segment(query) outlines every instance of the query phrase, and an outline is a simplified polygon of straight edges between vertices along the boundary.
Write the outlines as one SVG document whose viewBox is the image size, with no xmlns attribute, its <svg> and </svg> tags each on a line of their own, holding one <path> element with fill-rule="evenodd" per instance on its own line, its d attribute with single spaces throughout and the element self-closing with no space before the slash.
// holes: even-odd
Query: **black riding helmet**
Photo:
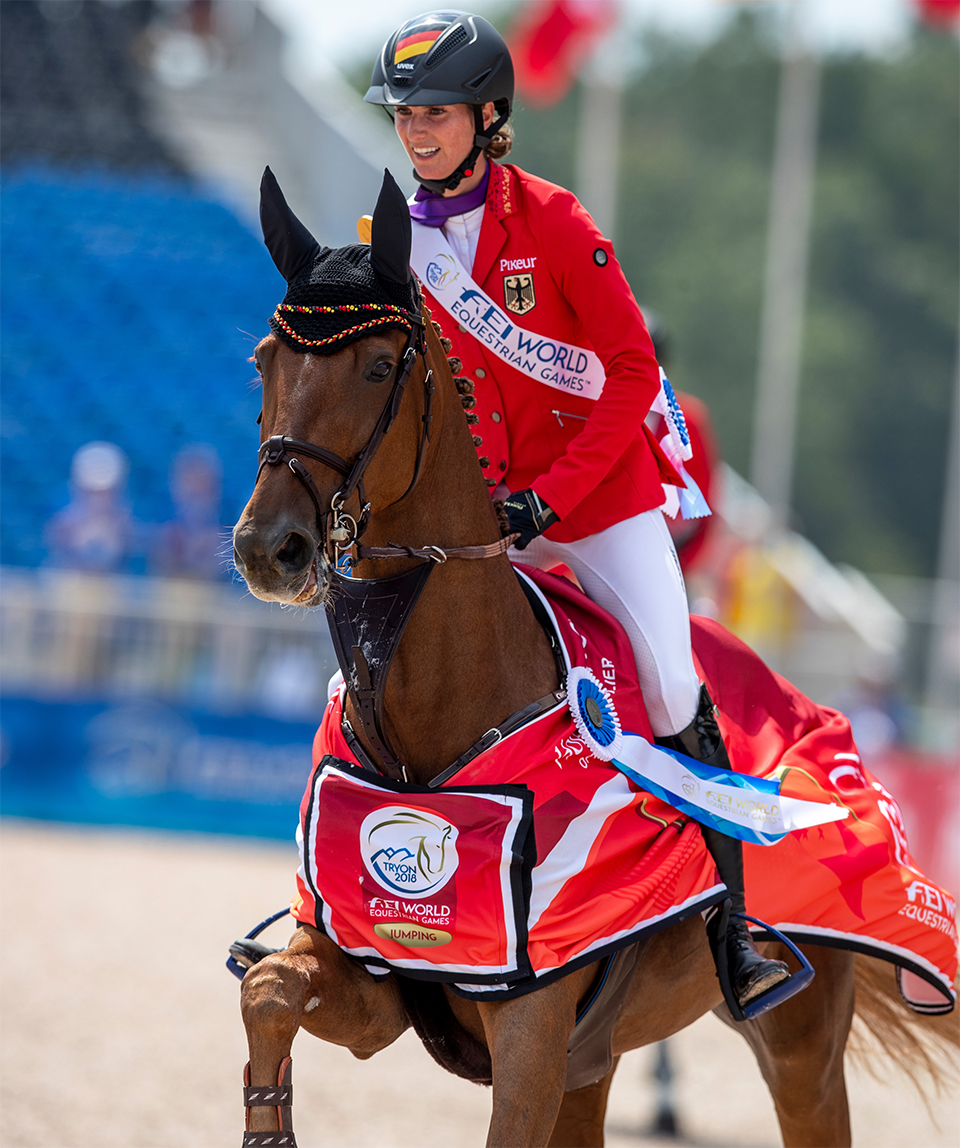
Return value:
<svg viewBox="0 0 960 1148">
<path fill-rule="evenodd" d="M 476 132 L 473 149 L 449 177 L 441 181 L 425 180 L 414 174 L 420 184 L 433 191 L 455 190 L 463 178 L 472 175 L 477 158 L 509 117 L 514 93 L 514 72 L 508 48 L 497 30 L 485 18 L 454 10 L 427 12 L 404 23 L 386 42 L 375 65 L 365 101 L 390 109 L 399 105 L 420 106 L 471 104 L 474 110 Z M 484 131 L 482 105 L 492 101 L 499 117 Z"/>
</svg>

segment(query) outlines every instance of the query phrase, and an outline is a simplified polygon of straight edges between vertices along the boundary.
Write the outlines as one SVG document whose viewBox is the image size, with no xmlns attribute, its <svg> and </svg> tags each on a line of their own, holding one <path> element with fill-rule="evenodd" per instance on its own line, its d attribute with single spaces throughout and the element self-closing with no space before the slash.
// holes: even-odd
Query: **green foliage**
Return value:
<svg viewBox="0 0 960 1148">
<path fill-rule="evenodd" d="M 935 560 L 957 335 L 958 187 L 958 57 L 951 36 L 919 32 L 907 51 L 892 61 L 858 56 L 828 59 L 823 66 L 819 150 L 800 404 L 794 503 L 800 527 L 831 557 L 873 571 L 932 574 Z M 752 433 L 757 347 L 779 67 L 775 50 L 758 19 L 743 14 L 716 43 L 701 47 L 653 36 L 644 42 L 644 65 L 625 97 L 617 250 L 638 299 L 661 313 L 672 335 L 671 378 L 710 403 L 726 458 L 746 474 Z M 572 188 L 580 94 L 544 112 L 517 107 L 514 162 Z"/>
<path fill-rule="evenodd" d="M 919 35 L 906 55 L 892 63 L 850 58 L 824 69 L 820 151 L 804 365 L 795 504 L 813 537 L 830 555 L 872 569 L 932 575 L 935 565 L 957 335 L 958 165 L 957 45 L 946 35 Z"/>
</svg>

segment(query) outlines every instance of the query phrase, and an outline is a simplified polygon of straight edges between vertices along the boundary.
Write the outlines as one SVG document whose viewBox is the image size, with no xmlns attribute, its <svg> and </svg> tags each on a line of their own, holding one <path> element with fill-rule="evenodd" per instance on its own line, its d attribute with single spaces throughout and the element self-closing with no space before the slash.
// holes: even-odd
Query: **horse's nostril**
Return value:
<svg viewBox="0 0 960 1148">
<path fill-rule="evenodd" d="M 241 557 L 236 547 L 233 548 L 233 558 L 234 564 L 237 570 L 242 573 L 246 569 L 246 565 Z"/>
<path fill-rule="evenodd" d="M 312 561 L 313 549 L 311 545 L 303 535 L 292 531 L 286 538 L 276 555 L 276 562 L 288 573 L 295 573 L 302 570 Z"/>
</svg>

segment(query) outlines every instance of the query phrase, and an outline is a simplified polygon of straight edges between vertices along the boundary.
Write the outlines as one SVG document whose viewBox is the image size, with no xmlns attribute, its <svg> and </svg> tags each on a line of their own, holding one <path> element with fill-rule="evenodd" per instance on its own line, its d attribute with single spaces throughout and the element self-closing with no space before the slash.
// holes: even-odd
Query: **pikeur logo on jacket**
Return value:
<svg viewBox="0 0 960 1148">
<path fill-rule="evenodd" d="M 482 456 L 490 459 L 485 474 L 515 490 L 531 487 L 562 517 L 546 534 L 562 542 L 587 536 L 664 503 L 662 483 L 679 479 L 642 422 L 659 390 L 659 374 L 651 342 L 635 299 L 609 244 L 572 193 L 510 165 L 493 164 L 472 277 L 492 299 L 501 303 L 518 325 L 537 335 L 592 349 L 604 364 L 606 380 L 601 398 L 594 402 L 544 386 L 508 366 L 452 322 L 426 288 L 429 305 L 453 343 L 466 375 L 475 380 Z"/>
</svg>

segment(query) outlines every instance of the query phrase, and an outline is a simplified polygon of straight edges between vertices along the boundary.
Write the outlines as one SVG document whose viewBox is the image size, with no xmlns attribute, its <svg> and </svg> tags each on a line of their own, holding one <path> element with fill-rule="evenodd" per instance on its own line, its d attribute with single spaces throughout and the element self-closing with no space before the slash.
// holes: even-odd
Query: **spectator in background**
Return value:
<svg viewBox="0 0 960 1148">
<path fill-rule="evenodd" d="M 122 497 L 129 461 L 123 451 L 111 442 L 93 441 L 78 449 L 71 463 L 71 500 L 65 508 L 54 515 L 48 524 L 46 534 L 50 563 L 58 567 L 102 573 L 120 572 L 127 567 L 134 546 L 134 523 L 129 510 Z"/>
<path fill-rule="evenodd" d="M 700 399 L 675 387 L 674 392 L 683 412 L 693 447 L 693 457 L 684 465 L 715 513 L 709 517 L 687 520 L 678 515 L 673 519 L 665 519 L 685 575 L 696 569 L 706 544 L 716 527 L 716 508 L 714 502 L 718 495 L 718 474 L 720 459 L 708 408 Z M 643 306 L 641 310 L 654 346 L 655 355 L 665 374 L 669 375 L 670 342 L 661 317 L 649 307 Z M 659 442 L 665 432 L 662 417 L 654 411 L 647 416 L 646 423 Z"/>
<path fill-rule="evenodd" d="M 221 558 L 223 538 L 220 520 L 222 469 L 217 451 L 209 444 L 195 443 L 184 447 L 177 453 L 171 466 L 170 487 L 176 517 L 158 528 L 151 550 L 151 570 L 163 576 L 213 580 L 224 576 L 225 565 Z"/>
</svg>

